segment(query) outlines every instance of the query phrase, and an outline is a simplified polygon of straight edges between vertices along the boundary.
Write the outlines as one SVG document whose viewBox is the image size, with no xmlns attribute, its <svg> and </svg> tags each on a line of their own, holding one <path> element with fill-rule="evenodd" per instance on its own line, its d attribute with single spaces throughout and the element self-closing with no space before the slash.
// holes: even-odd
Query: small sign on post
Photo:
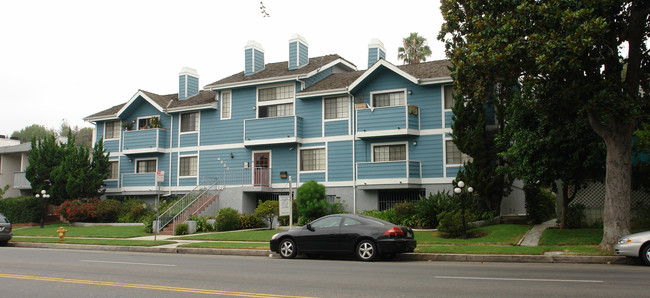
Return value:
<svg viewBox="0 0 650 298">
<path fill-rule="evenodd" d="M 289 216 L 291 213 L 291 203 L 290 196 L 288 195 L 279 195 L 279 216 Z"/>
<path fill-rule="evenodd" d="M 165 172 L 160 170 L 159 169 L 156 173 L 155 182 L 164 182 L 164 178 Z"/>
</svg>

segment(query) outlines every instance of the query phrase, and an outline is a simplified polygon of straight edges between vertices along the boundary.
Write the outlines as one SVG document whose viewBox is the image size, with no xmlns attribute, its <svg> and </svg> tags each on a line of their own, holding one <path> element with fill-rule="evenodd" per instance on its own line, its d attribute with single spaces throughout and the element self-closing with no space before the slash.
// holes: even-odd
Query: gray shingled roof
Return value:
<svg viewBox="0 0 650 298">
<path fill-rule="evenodd" d="M 306 74 L 317 69 L 322 66 L 339 59 L 341 59 L 353 65 L 355 65 L 336 54 L 329 55 L 311 58 L 310 58 L 308 64 L 298 69 L 292 70 L 288 70 L 288 61 L 266 64 L 264 69 L 252 75 L 245 76 L 244 71 L 238 73 L 209 84 L 205 87 L 206 89 L 213 86 L 259 80 L 277 77 L 281 77 Z"/>
<path fill-rule="evenodd" d="M 439 78 L 448 77 L 452 74 L 448 67 L 452 65 L 449 60 L 438 60 L 436 61 L 426 62 L 415 64 L 396 66 L 396 67 L 418 79 Z M 364 74 L 367 70 L 350 72 L 333 74 L 311 86 L 297 93 L 297 94 L 329 90 L 333 90 L 345 88 L 349 86 L 358 78 Z"/>
<path fill-rule="evenodd" d="M 86 117 L 87 118 L 93 118 L 107 116 L 113 116 L 127 103 L 123 103 L 118 105 L 117 105 L 110 108 L 97 113 L 91 115 Z"/>
</svg>

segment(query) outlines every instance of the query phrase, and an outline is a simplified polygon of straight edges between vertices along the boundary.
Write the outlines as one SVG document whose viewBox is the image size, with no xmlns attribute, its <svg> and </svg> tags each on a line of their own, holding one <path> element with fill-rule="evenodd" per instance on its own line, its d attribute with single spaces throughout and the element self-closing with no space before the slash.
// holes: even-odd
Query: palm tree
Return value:
<svg viewBox="0 0 650 298">
<path fill-rule="evenodd" d="M 398 47 L 398 59 L 404 60 L 404 64 L 417 64 L 422 61 L 426 61 L 426 57 L 430 56 L 432 53 L 427 43 L 426 38 L 419 36 L 417 32 L 412 32 L 414 33 L 410 33 L 409 37 L 403 39 L 403 47 Z"/>
</svg>

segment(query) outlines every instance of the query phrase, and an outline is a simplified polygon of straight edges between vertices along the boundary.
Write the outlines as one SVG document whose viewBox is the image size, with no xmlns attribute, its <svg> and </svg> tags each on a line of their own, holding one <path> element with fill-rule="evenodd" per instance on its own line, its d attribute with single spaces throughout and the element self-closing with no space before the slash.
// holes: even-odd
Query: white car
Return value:
<svg viewBox="0 0 650 298">
<path fill-rule="evenodd" d="M 625 236 L 619 239 L 617 243 L 614 247 L 616 254 L 620 256 L 624 256 L 640 258 L 644 263 L 646 265 L 650 266 L 650 231 L 644 231 L 646 232 L 637 233 Z"/>
</svg>

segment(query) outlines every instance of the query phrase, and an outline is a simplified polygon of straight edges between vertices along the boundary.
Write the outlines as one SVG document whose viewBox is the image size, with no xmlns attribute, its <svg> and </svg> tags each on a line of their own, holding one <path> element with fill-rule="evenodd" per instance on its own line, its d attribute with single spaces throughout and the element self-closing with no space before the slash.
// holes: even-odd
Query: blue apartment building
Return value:
<svg viewBox="0 0 650 298">
<path fill-rule="evenodd" d="M 182 195 L 217 182 L 219 191 L 218 208 L 232 207 L 243 213 L 252 213 L 259 200 L 272 199 L 289 192 L 289 178 L 293 189 L 312 179 L 326 186 L 329 199 L 341 202 L 348 212 L 390 208 L 393 204 L 445 189 L 449 190 L 459 168 L 467 157 L 456 148 L 450 138 L 452 95 L 449 61 L 443 60 L 410 65 L 394 65 L 384 59 L 386 51 L 380 41 L 372 40 L 368 46 L 368 67 L 364 71 L 337 54 L 309 58 L 309 45 L 303 37 L 294 34 L 289 41 L 288 61 L 266 63 L 262 45 L 252 41 L 245 46 L 243 71 L 208 84 L 200 89 L 198 72 L 190 68 L 180 70 L 178 94 L 161 95 L 142 90 L 137 91 L 128 101 L 84 118 L 95 125 L 95 141 L 102 140 L 110 153 L 111 173 L 106 183 L 106 197 Z M 162 182 L 156 183 L 156 176 L 164 173 Z"/>
</svg>

